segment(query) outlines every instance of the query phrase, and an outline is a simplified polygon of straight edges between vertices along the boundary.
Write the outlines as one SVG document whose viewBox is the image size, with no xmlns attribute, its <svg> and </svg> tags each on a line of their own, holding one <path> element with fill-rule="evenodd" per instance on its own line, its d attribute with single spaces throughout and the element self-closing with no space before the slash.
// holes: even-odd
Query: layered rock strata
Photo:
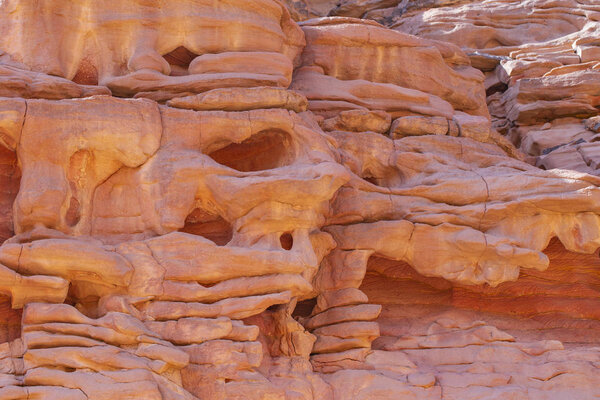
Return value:
<svg viewBox="0 0 600 400">
<path fill-rule="evenodd" d="M 598 396 L 598 249 L 600 245 L 600 179 L 594 175 L 593 134 L 581 134 L 581 142 L 552 149 L 578 123 L 587 132 L 597 132 L 594 42 L 587 39 L 595 30 L 596 5 L 579 2 L 568 25 L 556 21 L 557 30 L 541 30 L 535 40 L 543 44 L 481 42 L 483 35 L 453 37 L 431 23 L 477 6 L 466 2 L 429 10 L 424 8 L 441 2 L 286 2 L 259 0 L 246 2 L 168 1 L 78 2 L 68 5 L 52 0 L 27 3 L 11 0 L 0 3 L 0 178 L 0 399 L 270 399 L 363 399 L 594 398 Z M 493 0 L 484 2 L 495 16 L 530 12 L 554 20 L 567 5 L 529 1 L 519 5 Z M 588 152 L 586 167 L 550 160 L 573 146 Z M 518 17 L 509 33 L 522 36 Z M 473 13 L 472 27 L 481 27 L 481 15 Z M 325 13 L 338 16 L 293 22 Z M 564 47 L 575 46 L 577 61 Z M 532 60 L 526 50 L 546 56 Z M 43 27 L 44 37 L 31 26 Z"/>
<path fill-rule="evenodd" d="M 497 1 L 474 2 L 433 9 L 408 12 L 391 24 L 395 29 L 433 39 L 442 39 L 459 45 L 471 58 L 472 64 L 486 73 L 486 89 L 494 126 L 508 137 L 539 166 L 546 169 L 561 168 L 597 174 L 595 137 L 597 133 L 594 117 L 598 115 L 598 72 L 600 60 L 599 34 L 600 9 L 594 1 L 579 1 L 551 2 L 531 0 L 517 3 Z"/>
</svg>

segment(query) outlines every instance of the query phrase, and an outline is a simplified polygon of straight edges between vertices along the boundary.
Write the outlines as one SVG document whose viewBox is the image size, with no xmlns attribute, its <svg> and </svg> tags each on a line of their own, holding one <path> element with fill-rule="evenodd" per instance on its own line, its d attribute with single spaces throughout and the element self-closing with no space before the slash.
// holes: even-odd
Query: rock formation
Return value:
<svg viewBox="0 0 600 400">
<path fill-rule="evenodd" d="M 515 399 L 593 399 L 600 396 L 600 259 L 600 158 L 596 138 L 600 130 L 600 6 L 593 1 L 321 0 L 181 1 L 151 0 L 94 1 L 0 0 L 0 400 L 97 400 L 132 399 L 194 400 Z"/>
</svg>

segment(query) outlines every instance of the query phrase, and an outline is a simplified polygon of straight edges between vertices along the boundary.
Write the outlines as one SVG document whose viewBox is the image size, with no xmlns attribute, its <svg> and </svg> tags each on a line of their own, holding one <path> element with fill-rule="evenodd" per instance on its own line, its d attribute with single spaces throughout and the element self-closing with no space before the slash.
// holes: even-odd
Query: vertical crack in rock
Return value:
<svg viewBox="0 0 600 400">
<path fill-rule="evenodd" d="M 483 204 L 484 210 L 481 217 L 479 224 L 478 229 L 481 230 L 481 226 L 486 215 L 487 211 L 487 204 L 489 200 L 490 196 L 489 186 L 487 182 L 484 177 L 480 174 L 478 172 L 478 174 L 482 180 L 485 185 L 486 189 L 486 198 Z"/>
</svg>

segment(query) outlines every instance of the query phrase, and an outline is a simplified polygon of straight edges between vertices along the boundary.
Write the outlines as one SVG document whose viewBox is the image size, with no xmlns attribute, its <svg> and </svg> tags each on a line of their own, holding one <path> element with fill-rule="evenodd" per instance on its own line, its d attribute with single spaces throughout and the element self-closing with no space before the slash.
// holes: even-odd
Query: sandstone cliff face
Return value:
<svg viewBox="0 0 600 400">
<path fill-rule="evenodd" d="M 0 397 L 6 399 L 200 399 L 339 400 L 362 399 L 591 399 L 599 397 L 600 333 L 600 183 L 596 136 L 599 132 L 600 7 L 593 1 L 408 1 L 322 0 L 184 1 L 149 0 L 60 2 L 4 0 L 0 6 Z"/>
</svg>

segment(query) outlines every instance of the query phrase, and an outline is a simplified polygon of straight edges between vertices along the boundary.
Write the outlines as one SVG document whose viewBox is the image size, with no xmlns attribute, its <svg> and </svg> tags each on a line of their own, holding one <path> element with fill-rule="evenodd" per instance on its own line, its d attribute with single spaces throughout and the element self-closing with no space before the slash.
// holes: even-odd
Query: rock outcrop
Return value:
<svg viewBox="0 0 600 400">
<path fill-rule="evenodd" d="M 6 0 L 0 3 L 0 390 L 0 400 L 59 399 L 271 400 L 430 399 L 591 399 L 600 396 L 598 373 L 600 366 L 600 260 L 600 159 L 596 154 L 600 99 L 599 6 L 592 1 L 455 1 L 320 0 L 184 1 L 144 0 L 77 2 Z"/>
<path fill-rule="evenodd" d="M 481 3 L 475 2 L 434 9 L 408 12 L 391 24 L 394 29 L 424 37 L 449 41 L 459 46 L 470 56 L 472 64 L 486 73 L 485 84 L 494 127 L 507 136 L 524 152 L 535 159 L 536 166 L 548 169 L 557 168 L 570 169 L 597 175 L 595 136 L 597 132 L 593 119 L 598 113 L 598 83 L 600 63 L 600 9 L 595 1 L 572 1 L 554 2 L 531 0 L 517 3 L 493 0 Z"/>
</svg>

